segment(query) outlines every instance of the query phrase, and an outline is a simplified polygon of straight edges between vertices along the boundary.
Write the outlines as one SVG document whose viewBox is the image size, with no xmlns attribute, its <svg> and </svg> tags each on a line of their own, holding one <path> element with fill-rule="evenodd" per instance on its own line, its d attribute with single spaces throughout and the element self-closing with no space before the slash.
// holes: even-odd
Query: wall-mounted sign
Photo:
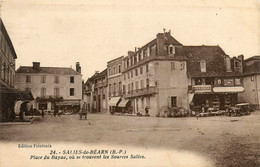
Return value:
<svg viewBox="0 0 260 167">
<path fill-rule="evenodd" d="M 194 85 L 196 86 L 192 86 L 194 91 L 196 92 L 194 93 L 202 93 L 207 92 L 211 92 L 211 85 Z"/>
<path fill-rule="evenodd" d="M 234 86 L 234 79 L 224 79 L 224 86 Z"/>
<path fill-rule="evenodd" d="M 217 84 L 220 85 L 222 84 L 222 80 L 221 79 L 217 79 Z"/>
</svg>

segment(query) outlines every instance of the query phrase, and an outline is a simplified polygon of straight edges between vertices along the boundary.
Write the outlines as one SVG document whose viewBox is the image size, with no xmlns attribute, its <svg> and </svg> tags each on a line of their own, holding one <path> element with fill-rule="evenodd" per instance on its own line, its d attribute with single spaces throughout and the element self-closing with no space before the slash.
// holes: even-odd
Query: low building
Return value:
<svg viewBox="0 0 260 167">
<path fill-rule="evenodd" d="M 254 56 L 249 58 L 244 61 L 243 79 L 245 90 L 245 91 L 239 95 L 239 98 L 238 98 L 240 102 L 248 102 L 256 108 L 258 108 L 259 110 L 260 104 L 260 56 Z"/>
<path fill-rule="evenodd" d="M 18 88 L 22 90 L 31 91 L 35 99 L 32 106 L 38 110 L 50 111 L 54 111 L 54 108 L 57 107 L 61 110 L 65 112 L 77 112 L 80 108 L 82 97 L 82 81 L 81 68 L 79 64 L 80 63 L 76 63 L 76 72 L 73 68 L 57 67 L 41 67 L 39 62 L 33 62 L 33 66 L 21 66 L 17 69 L 15 79 L 15 84 Z"/>
</svg>

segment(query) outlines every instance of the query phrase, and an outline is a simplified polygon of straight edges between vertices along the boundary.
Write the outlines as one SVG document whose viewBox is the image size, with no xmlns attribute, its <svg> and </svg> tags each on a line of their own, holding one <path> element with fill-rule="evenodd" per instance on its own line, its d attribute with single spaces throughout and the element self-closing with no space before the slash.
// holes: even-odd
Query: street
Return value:
<svg viewBox="0 0 260 167">
<path fill-rule="evenodd" d="M 260 111 L 257 111 L 248 116 L 238 117 L 215 116 L 217 117 L 202 117 L 197 120 L 196 117 L 180 118 L 169 118 L 117 116 L 102 114 L 88 114 L 88 120 L 79 120 L 77 115 L 63 115 L 60 117 L 55 117 L 47 116 L 43 118 L 37 119 L 31 125 L 0 125 L 0 138 L 1 142 L 47 142 L 51 143 L 60 142 L 71 142 L 89 144 L 89 143 L 98 144 L 110 144 L 122 146 L 137 146 L 141 148 L 152 148 L 182 150 L 191 151 L 202 155 L 212 160 L 217 167 L 242 166 L 259 166 L 260 151 L 259 150 L 260 133 L 259 129 L 260 123 Z"/>
</svg>

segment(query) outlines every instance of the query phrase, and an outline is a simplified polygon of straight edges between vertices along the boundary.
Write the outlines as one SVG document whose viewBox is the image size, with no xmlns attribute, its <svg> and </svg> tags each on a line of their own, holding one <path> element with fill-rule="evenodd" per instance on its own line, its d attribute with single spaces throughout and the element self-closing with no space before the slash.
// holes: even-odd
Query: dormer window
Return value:
<svg viewBox="0 0 260 167">
<path fill-rule="evenodd" d="M 175 54 L 175 49 L 173 45 L 169 45 L 168 50 L 168 54 L 171 54 L 169 55 L 174 54 Z"/>
<path fill-rule="evenodd" d="M 147 51 L 147 57 L 151 56 L 150 55 L 150 47 L 148 47 L 146 51 Z"/>
<path fill-rule="evenodd" d="M 200 62 L 201 72 L 206 72 L 206 61 L 205 60 L 201 60 Z"/>
</svg>

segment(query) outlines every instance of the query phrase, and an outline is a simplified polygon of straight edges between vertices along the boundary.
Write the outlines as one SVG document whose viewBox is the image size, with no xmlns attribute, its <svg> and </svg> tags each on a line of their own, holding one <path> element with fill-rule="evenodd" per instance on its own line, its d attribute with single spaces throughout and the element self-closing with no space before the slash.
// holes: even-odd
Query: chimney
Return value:
<svg viewBox="0 0 260 167">
<path fill-rule="evenodd" d="M 128 56 L 131 56 L 135 54 L 136 53 L 132 51 L 128 51 Z"/>
<path fill-rule="evenodd" d="M 33 62 L 33 69 L 37 70 L 40 69 L 40 62 Z"/>
<path fill-rule="evenodd" d="M 81 74 L 81 67 L 79 62 L 76 62 L 76 71 Z"/>
<path fill-rule="evenodd" d="M 157 55 L 160 56 L 164 56 L 164 48 L 165 34 L 163 33 L 158 33 L 157 36 L 156 41 L 157 39 Z"/>
<path fill-rule="evenodd" d="M 171 30 L 169 30 L 169 35 L 171 35 Z"/>
<path fill-rule="evenodd" d="M 137 47 L 135 47 L 135 52 L 137 52 Z"/>
<path fill-rule="evenodd" d="M 238 58 L 239 59 L 241 60 L 241 67 L 240 72 L 243 73 L 244 69 L 243 71 L 244 65 L 244 55 L 239 55 Z"/>
</svg>

